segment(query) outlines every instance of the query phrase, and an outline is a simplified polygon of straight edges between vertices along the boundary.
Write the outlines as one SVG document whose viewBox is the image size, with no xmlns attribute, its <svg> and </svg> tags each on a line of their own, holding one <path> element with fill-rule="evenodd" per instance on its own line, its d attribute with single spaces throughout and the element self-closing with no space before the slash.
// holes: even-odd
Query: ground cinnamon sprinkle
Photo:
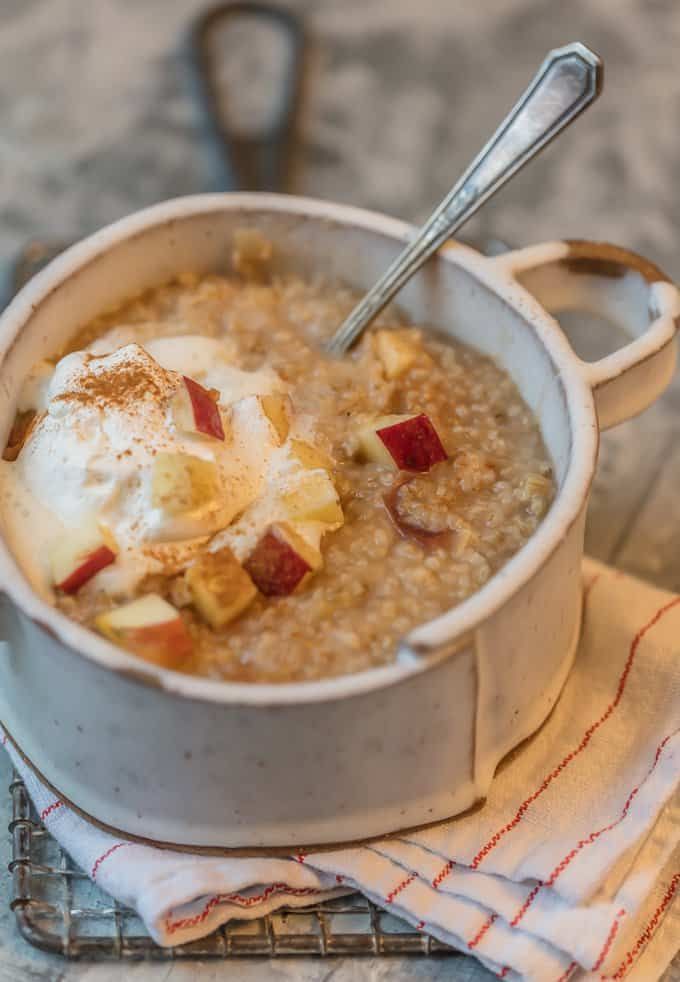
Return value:
<svg viewBox="0 0 680 982">
<path fill-rule="evenodd" d="M 74 401 L 103 408 L 114 408 L 123 409 L 134 405 L 145 399 L 157 400 L 163 397 L 167 387 L 162 369 L 137 345 L 131 345 L 136 351 L 125 358 L 117 358 L 109 364 L 96 365 L 111 356 L 87 356 L 82 365 L 91 371 L 81 373 L 73 380 L 72 388 L 54 397 L 54 401 Z"/>
</svg>

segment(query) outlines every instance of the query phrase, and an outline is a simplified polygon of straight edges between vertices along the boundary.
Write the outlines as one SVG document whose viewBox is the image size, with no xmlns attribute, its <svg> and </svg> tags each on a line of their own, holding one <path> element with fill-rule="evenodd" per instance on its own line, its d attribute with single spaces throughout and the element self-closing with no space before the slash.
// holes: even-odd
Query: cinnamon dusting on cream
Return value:
<svg viewBox="0 0 680 982">
<path fill-rule="evenodd" d="M 169 394 L 171 387 L 168 380 L 173 374 L 163 370 L 138 344 L 134 343 L 123 347 L 112 356 L 98 356 L 84 354 L 80 371 L 70 380 L 68 389 L 54 396 L 54 401 L 73 401 L 103 409 L 129 409 L 146 399 L 159 400 Z"/>
</svg>

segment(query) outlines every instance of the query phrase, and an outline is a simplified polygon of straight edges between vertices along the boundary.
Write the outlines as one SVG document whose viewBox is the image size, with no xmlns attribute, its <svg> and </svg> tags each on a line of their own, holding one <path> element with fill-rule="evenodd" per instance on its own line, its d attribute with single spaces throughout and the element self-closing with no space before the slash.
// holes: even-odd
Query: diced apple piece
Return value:
<svg viewBox="0 0 680 982">
<path fill-rule="evenodd" d="M 192 403 L 186 386 L 182 384 L 173 395 L 170 401 L 170 406 L 172 418 L 178 430 L 187 433 L 196 433 L 198 432 L 194 416 Z"/>
<path fill-rule="evenodd" d="M 335 487 L 327 471 L 319 469 L 306 473 L 296 487 L 283 494 L 283 503 L 289 518 L 294 521 L 317 521 L 326 523 L 330 525 L 338 525 L 343 523 L 344 519 L 343 513 Z"/>
<path fill-rule="evenodd" d="M 273 246 L 271 241 L 267 239 L 256 229 L 241 228 L 235 230 L 233 238 L 234 243 L 232 259 L 235 270 L 242 275 L 246 276 L 251 275 L 261 267 L 270 261 L 273 253 Z"/>
<path fill-rule="evenodd" d="M 37 420 L 37 414 L 35 410 L 30 410 L 17 413 L 8 438 L 7 443 L 2 455 L 3 459 L 11 462 L 16 460 Z"/>
<path fill-rule="evenodd" d="M 426 414 L 396 415 L 380 417 L 359 432 L 359 453 L 366 459 L 402 470 L 417 472 L 426 472 L 436 463 L 449 459 L 435 428 Z"/>
<path fill-rule="evenodd" d="M 185 432 L 198 433 L 223 441 L 225 436 L 221 415 L 217 401 L 219 394 L 216 390 L 208 390 L 189 377 L 182 376 L 183 383 L 172 398 L 171 409 L 177 427 Z"/>
<path fill-rule="evenodd" d="M 82 529 L 69 531 L 52 543 L 49 552 L 49 558 L 53 583 L 56 589 L 67 594 L 74 594 L 87 582 L 101 570 L 116 560 L 116 545 L 110 533 L 93 521 L 87 523 Z"/>
<path fill-rule="evenodd" d="M 215 552 L 204 552 L 186 572 L 185 577 L 194 606 L 213 629 L 220 630 L 241 613 L 257 595 L 257 589 L 230 549 L 226 546 Z"/>
<path fill-rule="evenodd" d="M 392 330 L 380 330 L 375 333 L 375 342 L 377 354 L 382 364 L 388 379 L 394 379 L 404 374 L 415 361 L 419 353 L 419 349 L 411 340 Z"/>
<path fill-rule="evenodd" d="M 308 573 L 319 568 L 322 564 L 322 558 L 318 550 L 311 546 L 286 523 L 278 523 L 271 526 L 262 537 L 244 564 L 245 569 L 261 593 L 267 596 L 284 596 L 292 593 Z"/>
<path fill-rule="evenodd" d="M 186 626 L 177 610 L 157 594 L 147 594 L 139 599 L 101 614 L 95 618 L 95 626 L 104 635 L 115 643 L 156 664 L 170 668 L 177 668 L 192 649 L 192 641 Z"/>
<path fill-rule="evenodd" d="M 384 427 L 411 417 L 407 416 L 397 415 L 389 415 L 381 417 L 362 427 L 357 434 L 357 455 L 360 459 L 383 465 L 395 469 L 395 462 L 385 445 L 377 434 L 377 428 Z"/>
<path fill-rule="evenodd" d="M 293 413 L 292 404 L 288 395 L 279 393 L 259 396 L 260 404 L 265 415 L 272 425 L 277 436 L 279 445 L 283 444 L 287 438 L 290 430 L 290 423 Z"/>
<path fill-rule="evenodd" d="M 191 455 L 161 452 L 156 455 L 153 466 L 151 493 L 153 506 L 160 508 L 170 515 L 176 515 L 200 509 L 214 501 L 220 495 L 220 480 L 218 467 L 214 462 Z"/>
<path fill-rule="evenodd" d="M 265 441 L 271 447 L 281 446 L 288 437 L 293 411 L 292 401 L 286 393 L 274 393 L 265 395 L 254 395 L 244 396 L 233 403 L 231 409 L 235 431 L 256 427 L 260 430 L 259 441 Z"/>
<path fill-rule="evenodd" d="M 329 470 L 332 466 L 332 461 L 322 452 L 307 442 L 295 439 L 290 439 L 290 450 L 291 454 L 305 470 L 322 469 Z"/>
<path fill-rule="evenodd" d="M 426 414 L 420 414 L 377 429 L 377 435 L 386 447 L 399 469 L 417 472 L 426 472 L 437 463 L 447 460 L 448 456 L 432 423 Z"/>
<path fill-rule="evenodd" d="M 400 476 L 383 498 L 388 514 L 401 535 L 419 543 L 425 549 L 438 542 L 447 542 L 455 555 L 460 555 L 475 541 L 475 534 L 471 526 L 459 515 L 451 511 L 451 495 L 442 497 L 435 492 L 446 487 L 446 481 L 442 484 L 435 484 L 432 475 L 420 475 Z M 423 497 L 431 503 L 426 512 L 422 511 Z"/>
</svg>

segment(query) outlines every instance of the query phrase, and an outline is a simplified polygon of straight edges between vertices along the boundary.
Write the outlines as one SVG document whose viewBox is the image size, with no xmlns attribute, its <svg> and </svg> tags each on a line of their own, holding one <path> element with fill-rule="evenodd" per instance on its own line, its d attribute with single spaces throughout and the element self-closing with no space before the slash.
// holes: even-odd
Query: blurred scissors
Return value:
<svg viewBox="0 0 680 982">
<path fill-rule="evenodd" d="M 238 0 L 217 7 L 201 15 L 195 23 L 190 36 L 190 62 L 196 91 L 218 160 L 220 190 L 284 190 L 290 176 L 291 151 L 302 88 L 302 73 L 305 42 L 301 21 L 290 12 L 257 0 Z"/>
<path fill-rule="evenodd" d="M 202 114 L 208 144 L 213 154 L 216 190 L 286 190 L 290 178 L 292 151 L 302 89 L 305 38 L 301 20 L 290 12 L 260 0 L 236 0 L 207 10 L 191 25 L 187 44 L 192 86 Z M 36 240 L 28 243 L 16 258 L 9 272 L 6 301 L 37 272 L 69 244 L 64 242 L 45 242 Z"/>
</svg>

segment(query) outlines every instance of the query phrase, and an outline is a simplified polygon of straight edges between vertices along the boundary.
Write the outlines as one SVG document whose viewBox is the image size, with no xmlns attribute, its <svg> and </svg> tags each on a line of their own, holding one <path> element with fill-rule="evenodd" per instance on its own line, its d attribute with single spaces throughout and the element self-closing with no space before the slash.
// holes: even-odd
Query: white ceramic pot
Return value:
<svg viewBox="0 0 680 982">
<path fill-rule="evenodd" d="M 298 846 L 358 840 L 451 817 L 484 797 L 499 760 L 545 721 L 569 672 L 579 634 L 584 517 L 597 454 L 599 427 L 610 426 L 644 409 L 663 390 L 673 373 L 678 292 L 650 263 L 612 246 L 557 242 L 490 258 L 452 243 L 405 288 L 398 302 L 415 321 L 429 323 L 495 357 L 508 370 L 539 419 L 559 483 L 559 494 L 534 537 L 487 585 L 461 605 L 411 632 L 391 666 L 326 681 L 278 685 L 218 683 L 157 668 L 121 651 L 69 620 L 36 596 L 5 546 L 0 544 L 4 637 L 0 658 L 0 718 L 22 753 L 58 794 L 104 825 L 155 841 L 213 848 Z M 276 195 L 228 194 L 177 199 L 126 218 L 68 250 L 25 288 L 0 319 L 0 440 L 8 434 L 20 381 L 36 359 L 52 354 L 92 316 L 184 269 L 211 270 L 225 267 L 235 227 L 256 226 L 274 240 L 280 268 L 306 274 L 320 271 L 365 289 L 376 279 L 413 231 L 401 222 L 353 208 Z M 623 324 L 631 339 L 623 349 L 591 365 L 578 360 L 548 309 L 592 309 Z"/>
</svg>

